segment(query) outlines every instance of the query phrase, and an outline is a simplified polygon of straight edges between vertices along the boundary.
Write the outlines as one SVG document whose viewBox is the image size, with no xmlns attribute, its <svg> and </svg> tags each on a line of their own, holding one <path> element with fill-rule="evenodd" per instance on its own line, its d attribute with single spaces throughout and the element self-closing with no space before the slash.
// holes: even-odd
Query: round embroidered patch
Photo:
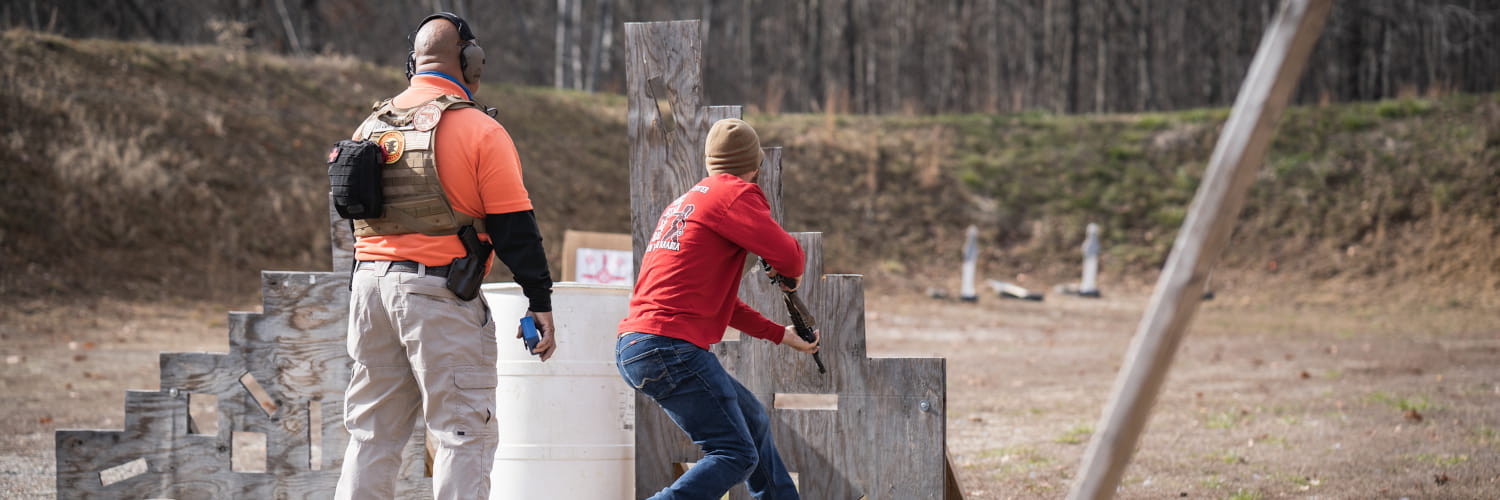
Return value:
<svg viewBox="0 0 1500 500">
<path fill-rule="evenodd" d="M 428 103 L 415 111 L 413 118 L 413 126 L 418 131 L 424 132 L 429 131 L 436 127 L 441 117 L 442 112 L 442 108 L 434 103 Z"/>
<path fill-rule="evenodd" d="M 384 152 L 384 164 L 390 164 L 396 163 L 404 154 L 405 142 L 404 134 L 400 131 L 392 130 L 386 132 L 379 136 L 378 141 Z"/>
</svg>

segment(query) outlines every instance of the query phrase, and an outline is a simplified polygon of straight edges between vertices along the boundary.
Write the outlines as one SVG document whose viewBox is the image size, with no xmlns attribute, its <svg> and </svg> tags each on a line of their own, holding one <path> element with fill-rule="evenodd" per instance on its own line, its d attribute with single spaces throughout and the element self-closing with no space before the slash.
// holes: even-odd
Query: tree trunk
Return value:
<svg viewBox="0 0 1500 500">
<path fill-rule="evenodd" d="M 844 28 L 844 36 L 846 48 L 847 68 L 847 79 L 846 90 L 849 94 L 851 106 L 856 102 L 860 87 L 858 78 L 860 63 L 858 56 L 859 46 L 858 26 L 854 11 L 854 0 L 844 0 L 846 22 Z M 860 111 L 854 109 L 844 111 Z"/>
<path fill-rule="evenodd" d="M 301 7 L 302 17 L 301 30 L 303 34 L 302 41 L 304 49 L 312 53 L 324 53 L 323 17 L 319 7 L 320 0 L 303 0 Z"/>
<path fill-rule="evenodd" d="M 274 4 L 281 21 L 284 30 L 285 36 L 293 53 L 300 56 L 304 54 L 303 48 L 295 28 L 295 24 L 292 20 L 283 0 L 275 0 Z"/>
<path fill-rule="evenodd" d="M 557 10 L 555 34 L 554 73 L 554 88 L 566 88 L 569 84 L 565 78 L 565 63 L 567 51 L 566 44 L 569 38 L 567 31 L 568 16 L 567 16 L 569 0 L 557 0 Z"/>
<path fill-rule="evenodd" d="M 1107 111 L 1107 97 L 1106 84 L 1108 72 L 1108 40 L 1113 9 L 1111 2 L 1105 1 L 1101 7 L 1105 11 L 1099 15 L 1097 22 L 1096 55 L 1095 61 L 1094 112 L 1103 113 Z"/>
<path fill-rule="evenodd" d="M 510 16 L 514 21 L 519 38 L 521 53 L 527 55 L 532 55 L 536 53 L 532 35 L 530 16 L 520 15 L 526 0 L 516 0 L 508 5 L 508 10 L 518 14 Z M 530 74 L 536 83 L 544 82 L 546 78 L 546 67 L 545 63 L 527 65 L 528 71 L 524 71 L 523 74 Z"/>
<path fill-rule="evenodd" d="M 581 0 L 572 0 L 569 5 L 568 22 L 569 38 L 568 43 L 569 47 L 568 54 L 570 70 L 570 88 L 580 91 L 583 87 L 583 74 L 581 49 L 582 43 Z"/>
<path fill-rule="evenodd" d="M 1154 56 L 1153 33 L 1150 21 L 1150 0 L 1139 0 L 1140 4 L 1135 10 L 1135 29 L 1137 45 L 1137 54 L 1138 102 L 1136 108 L 1139 112 L 1154 109 L 1155 91 L 1153 84 L 1152 64 Z"/>
<path fill-rule="evenodd" d="M 824 29 L 822 7 L 822 0 L 808 0 L 807 4 L 808 12 L 811 20 L 807 23 L 809 27 L 805 37 L 804 45 L 810 47 L 810 60 L 804 67 L 804 75 L 808 78 L 806 95 L 811 105 L 810 109 L 816 111 L 818 100 L 826 95 L 827 91 L 825 87 L 823 76 L 823 33 Z"/>
<path fill-rule="evenodd" d="M 599 74 L 598 78 L 607 78 L 611 73 L 612 65 L 613 25 L 614 27 L 612 5 L 615 0 L 604 0 L 601 15 L 602 19 L 600 25 L 602 33 L 602 37 L 599 49 L 600 54 L 599 59 Z M 597 90 L 598 82 L 596 78 L 595 83 L 595 90 Z"/>
<path fill-rule="evenodd" d="M 1069 7 L 1069 34 L 1066 78 L 1067 78 L 1065 99 L 1067 112 L 1076 113 L 1080 111 L 1079 100 L 1079 66 L 1081 47 L 1081 27 L 1080 0 L 1070 0 Z"/>
</svg>

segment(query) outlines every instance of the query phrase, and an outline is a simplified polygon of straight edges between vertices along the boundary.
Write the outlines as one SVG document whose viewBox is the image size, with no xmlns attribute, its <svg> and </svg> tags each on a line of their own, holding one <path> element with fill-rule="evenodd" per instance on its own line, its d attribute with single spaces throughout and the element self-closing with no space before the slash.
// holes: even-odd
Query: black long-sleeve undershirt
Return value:
<svg viewBox="0 0 1500 500">
<path fill-rule="evenodd" d="M 515 282 L 521 286 L 533 312 L 552 312 L 550 296 L 553 282 L 549 270 L 541 235 L 532 210 L 501 214 L 486 214 L 485 225 L 496 255 L 512 272 Z"/>
</svg>

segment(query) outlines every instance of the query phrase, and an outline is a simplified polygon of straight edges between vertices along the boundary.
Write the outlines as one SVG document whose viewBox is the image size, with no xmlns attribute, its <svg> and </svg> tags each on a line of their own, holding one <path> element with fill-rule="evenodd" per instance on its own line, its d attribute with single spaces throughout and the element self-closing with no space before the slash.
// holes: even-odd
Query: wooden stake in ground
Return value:
<svg viewBox="0 0 1500 500">
<path fill-rule="evenodd" d="M 1265 35 L 1213 153 L 1206 172 L 1128 352 L 1111 399 L 1085 455 L 1080 474 L 1070 493 L 1070 499 L 1111 499 L 1144 426 L 1181 339 L 1201 300 L 1204 281 L 1228 240 L 1254 176 L 1262 162 L 1280 116 L 1300 76 L 1332 4 L 1332 0 L 1286 0 Z"/>
</svg>

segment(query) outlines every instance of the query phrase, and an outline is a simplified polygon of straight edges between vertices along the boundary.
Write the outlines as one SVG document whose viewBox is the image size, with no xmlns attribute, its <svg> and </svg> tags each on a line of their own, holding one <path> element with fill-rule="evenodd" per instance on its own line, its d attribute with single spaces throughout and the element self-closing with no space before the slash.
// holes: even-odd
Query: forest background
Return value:
<svg viewBox="0 0 1500 500">
<path fill-rule="evenodd" d="M 17 0 L 0 7 L 0 27 L 21 27 L 64 35 L 236 47 L 292 55 L 342 54 L 383 65 L 401 65 L 414 21 L 433 11 L 450 10 L 468 19 L 488 51 L 487 81 L 619 93 L 624 85 L 623 22 L 700 18 L 705 32 L 704 85 L 707 102 L 745 104 L 761 112 L 916 113 L 997 113 L 1036 110 L 1064 113 L 1107 113 L 1169 110 L 1230 105 L 1262 34 L 1279 2 L 1272 0 L 506 0 L 380 0 Z M 1485 0 L 1364 0 L 1339 3 L 1332 13 L 1293 103 L 1366 100 L 1433 93 L 1490 91 L 1500 79 L 1500 4 Z"/>
</svg>

